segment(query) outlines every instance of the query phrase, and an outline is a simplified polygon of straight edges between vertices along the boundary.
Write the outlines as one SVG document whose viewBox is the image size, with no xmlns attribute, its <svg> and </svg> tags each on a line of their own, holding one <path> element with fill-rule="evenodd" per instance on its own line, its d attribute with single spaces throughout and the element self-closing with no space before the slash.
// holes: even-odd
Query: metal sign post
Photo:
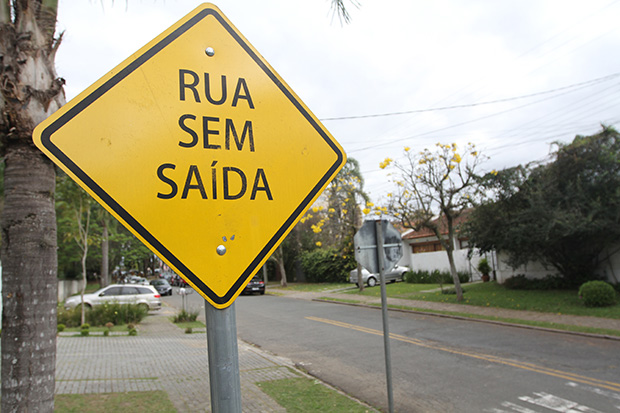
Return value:
<svg viewBox="0 0 620 413">
<path fill-rule="evenodd" d="M 211 398 L 211 412 L 226 413 L 238 413 L 242 412 L 237 339 L 235 303 L 224 309 L 217 309 L 205 299 L 205 316 L 206 314 L 209 375 Z"/>
<path fill-rule="evenodd" d="M 388 397 L 389 412 L 394 413 L 393 389 L 392 384 L 391 359 L 389 328 L 385 276 L 384 240 L 382 224 L 382 220 L 375 221 L 375 231 L 377 243 L 376 253 L 379 266 L 382 309 L 382 313 L 384 345 L 386 372 L 387 389 Z"/>
<path fill-rule="evenodd" d="M 389 325 L 385 279 L 385 270 L 395 265 L 402 257 L 403 249 L 401 235 L 387 220 L 377 220 L 375 221 L 365 221 L 354 237 L 355 253 L 356 261 L 371 273 L 379 275 L 381 292 L 383 332 L 386 369 L 386 377 L 389 409 L 390 413 L 394 411 L 392 383 Z"/>
</svg>

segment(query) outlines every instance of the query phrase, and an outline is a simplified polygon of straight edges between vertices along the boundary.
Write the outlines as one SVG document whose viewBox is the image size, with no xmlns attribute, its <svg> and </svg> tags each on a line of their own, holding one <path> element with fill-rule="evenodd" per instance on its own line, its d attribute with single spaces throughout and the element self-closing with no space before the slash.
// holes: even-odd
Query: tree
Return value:
<svg viewBox="0 0 620 413">
<path fill-rule="evenodd" d="M 299 246 L 299 252 L 302 257 L 302 261 L 309 262 L 309 259 L 304 260 L 306 253 L 315 258 L 320 256 L 312 251 L 317 248 L 323 248 L 338 251 L 339 259 L 348 266 L 354 254 L 353 245 L 353 237 L 361 225 L 361 210 L 360 205 L 368 202 L 369 198 L 363 189 L 364 181 L 359 168 L 359 163 L 353 158 L 348 158 L 344 167 L 328 186 L 322 195 L 296 226 L 294 230 Z"/>
<path fill-rule="evenodd" d="M 87 281 L 87 275 L 86 262 L 92 235 L 90 234 L 91 214 L 94 200 L 82 189 L 65 174 L 60 174 L 57 179 L 57 204 L 59 209 L 67 209 L 72 219 L 69 221 L 72 225 L 66 235 L 72 239 L 77 245 L 81 252 L 81 257 L 80 261 L 83 281 L 81 292 L 82 303 Z M 85 306 L 81 305 L 81 324 L 85 324 Z"/>
<path fill-rule="evenodd" d="M 327 188 L 319 203 L 328 205 L 325 209 L 316 206 L 311 210 L 315 213 L 324 212 L 323 224 L 321 228 L 323 246 L 332 246 L 350 255 L 354 253 L 352 241 L 357 230 L 361 225 L 361 219 L 360 206 L 368 202 L 370 197 L 363 190 L 364 181 L 360 171 L 358 161 L 353 158 L 348 158 L 346 164 L 336 177 Z"/>
<path fill-rule="evenodd" d="M 101 288 L 106 286 L 110 283 L 109 272 L 109 259 L 110 237 L 110 228 L 113 224 L 113 218 L 102 206 L 96 206 L 95 211 L 96 220 L 100 223 L 102 230 L 101 237 L 101 256 L 100 279 Z"/>
<path fill-rule="evenodd" d="M 473 213 L 467 228 L 472 244 L 486 251 L 495 250 L 508 253 L 509 264 L 515 267 L 534 261 L 553 267 L 562 275 L 568 286 L 575 286 L 595 277 L 594 273 L 600 256 L 604 249 L 620 240 L 620 134 L 612 128 L 603 126 L 602 131 L 592 136 L 578 136 L 569 144 L 557 143 L 557 149 L 552 155 L 551 162 L 509 169 L 485 176 L 487 187 L 493 190 L 493 196 Z"/>
<path fill-rule="evenodd" d="M 5 201 L 0 224 L 2 228 L 3 301 L 2 342 L 2 395 L 1 408 L 2 412 L 27 411 L 53 411 L 55 383 L 56 317 L 57 292 L 56 227 L 54 204 L 55 173 L 52 163 L 36 149 L 32 141 L 32 132 L 35 126 L 64 104 L 63 80 L 57 77 L 54 66 L 55 53 L 61 40 L 54 37 L 58 1 L 34 0 L 1 0 L 0 5 L 0 53 L 2 64 L 0 71 L 0 142 L 5 165 L 4 177 Z"/>
<path fill-rule="evenodd" d="M 447 254 L 458 302 L 464 299 L 454 260 L 454 244 L 457 220 L 465 211 L 473 205 L 473 201 L 479 194 L 481 187 L 476 183 L 476 169 L 484 158 L 470 142 L 459 154 L 457 144 L 444 145 L 437 143 L 435 153 L 427 149 L 415 154 L 407 146 L 404 150 L 404 161 L 396 162 L 389 158 L 380 164 L 381 169 L 391 166 L 397 170 L 396 193 L 388 194 L 387 211 L 401 222 L 403 227 L 418 230 L 425 228 L 430 229 L 438 239 Z"/>
</svg>

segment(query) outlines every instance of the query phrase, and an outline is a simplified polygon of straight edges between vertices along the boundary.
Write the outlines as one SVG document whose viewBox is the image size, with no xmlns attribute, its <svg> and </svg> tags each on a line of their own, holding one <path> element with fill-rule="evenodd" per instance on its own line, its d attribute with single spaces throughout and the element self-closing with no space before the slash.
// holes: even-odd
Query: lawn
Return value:
<svg viewBox="0 0 620 413">
<path fill-rule="evenodd" d="M 285 289 L 290 291 L 311 292 L 325 292 L 340 289 L 344 289 L 353 287 L 353 284 L 347 283 L 288 283 L 288 287 L 282 287 L 278 284 L 267 284 L 267 292 L 270 289 L 278 290 L 279 289 Z"/>
<path fill-rule="evenodd" d="M 166 392 L 162 391 L 151 391 L 147 392 L 135 392 L 119 393 L 97 394 L 74 394 L 70 395 L 66 394 L 56 395 L 54 402 L 55 405 L 54 412 L 60 413 L 117 412 L 121 411 L 135 413 L 172 413 L 177 411 L 171 402 Z"/>
<path fill-rule="evenodd" d="M 351 413 L 358 412 L 362 413 L 369 412 L 369 409 L 330 388 L 326 387 L 320 381 L 307 378 L 295 378 L 261 382 L 257 383 L 258 387 L 264 392 L 271 397 L 288 412 L 349 412 Z"/>
<path fill-rule="evenodd" d="M 576 290 L 551 290 L 547 291 L 525 290 L 510 290 L 494 282 L 464 285 L 465 291 L 463 305 L 469 305 L 544 312 L 620 319 L 620 303 L 610 307 L 596 308 L 587 308 L 580 301 Z M 439 291 L 433 292 L 427 292 L 439 286 L 423 284 L 395 283 L 386 285 L 387 297 L 416 300 L 453 303 L 457 304 L 456 296 L 452 294 L 443 294 Z M 380 297 L 380 288 L 378 287 L 368 288 L 361 294 Z M 352 291 L 351 295 L 360 294 L 358 291 Z M 453 286 L 443 286 L 448 289 Z"/>
</svg>

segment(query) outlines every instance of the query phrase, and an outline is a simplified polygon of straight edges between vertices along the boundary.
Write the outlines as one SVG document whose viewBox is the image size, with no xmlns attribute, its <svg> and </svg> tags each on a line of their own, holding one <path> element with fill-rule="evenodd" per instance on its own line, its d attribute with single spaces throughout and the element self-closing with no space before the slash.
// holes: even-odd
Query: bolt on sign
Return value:
<svg viewBox="0 0 620 413">
<path fill-rule="evenodd" d="M 38 126 L 34 133 L 35 144 L 142 241 L 218 309 L 229 306 L 346 162 L 346 156 L 342 148 L 277 73 L 213 4 L 203 4 L 135 53 Z"/>
</svg>

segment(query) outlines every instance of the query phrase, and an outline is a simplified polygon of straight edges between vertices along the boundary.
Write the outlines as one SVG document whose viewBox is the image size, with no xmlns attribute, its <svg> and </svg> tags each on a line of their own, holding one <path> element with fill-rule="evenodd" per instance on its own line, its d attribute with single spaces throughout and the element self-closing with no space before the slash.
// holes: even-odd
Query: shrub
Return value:
<svg viewBox="0 0 620 413">
<path fill-rule="evenodd" d="M 133 328 L 129 330 L 128 335 L 131 336 L 136 336 L 137 334 L 137 330 L 134 328 Z"/>
<path fill-rule="evenodd" d="M 479 262 L 477 268 L 480 273 L 484 275 L 489 275 L 491 272 L 491 268 L 486 258 L 482 258 Z"/>
<path fill-rule="evenodd" d="M 186 310 L 181 310 L 178 314 L 172 317 L 172 321 L 175 323 L 189 322 L 193 322 L 196 321 L 198 315 L 198 311 L 190 312 L 184 311 Z"/>
<path fill-rule="evenodd" d="M 87 313 L 87 318 L 93 325 L 102 326 L 109 322 L 117 325 L 129 323 L 136 324 L 142 321 L 148 315 L 148 310 L 139 305 L 133 304 L 128 304 L 109 303 L 94 307 Z"/>
<path fill-rule="evenodd" d="M 449 271 L 443 271 L 435 270 L 431 271 L 421 270 L 410 271 L 405 274 L 404 279 L 407 283 L 422 284 L 453 284 L 453 280 Z M 460 282 L 465 283 L 469 281 L 469 274 L 466 272 L 458 272 L 457 274 Z"/>
<path fill-rule="evenodd" d="M 81 325 L 80 330 L 81 330 L 80 333 L 82 336 L 88 336 L 89 334 L 90 325 L 86 323 L 85 323 Z"/>
<path fill-rule="evenodd" d="M 58 324 L 57 327 L 57 332 L 61 332 L 65 330 L 66 326 L 63 324 Z"/>
<path fill-rule="evenodd" d="M 59 308 L 57 315 L 57 324 L 62 324 L 68 327 L 79 327 L 81 320 L 81 311 L 78 307 L 72 310 L 66 310 Z"/>
<path fill-rule="evenodd" d="M 505 288 L 516 290 L 553 290 L 569 288 L 570 287 L 565 281 L 563 277 L 559 276 L 549 275 L 542 279 L 537 279 L 529 278 L 522 274 L 518 274 L 505 280 L 503 284 Z"/>
<path fill-rule="evenodd" d="M 130 330 L 134 329 L 135 327 L 136 326 L 132 323 L 128 323 L 127 325 L 127 329 Z"/>
<path fill-rule="evenodd" d="M 131 323 L 137 324 L 143 320 L 149 312 L 135 304 L 126 304 L 122 305 L 117 303 L 96 306 L 86 312 L 86 320 L 90 325 L 97 326 L 103 326 L 109 323 L 116 325 Z M 63 324 L 68 327 L 79 327 L 81 320 L 81 309 L 77 306 L 75 309 L 69 310 L 59 309 L 57 316 L 57 324 Z"/>
<path fill-rule="evenodd" d="M 187 327 L 185 330 L 185 334 L 192 334 L 193 331 L 191 327 Z"/>
<path fill-rule="evenodd" d="M 110 329 L 114 327 L 114 323 L 110 322 L 107 322 L 105 325 L 106 328 Z"/>
<path fill-rule="evenodd" d="M 583 284 L 579 289 L 578 295 L 583 301 L 586 307 L 601 307 L 614 305 L 616 301 L 616 292 L 612 286 L 608 283 L 603 281 L 590 281 Z"/>
<path fill-rule="evenodd" d="M 333 248 L 327 249 L 316 249 L 312 251 L 304 252 L 301 257 L 301 264 L 308 282 L 319 283 L 324 283 L 328 282 L 333 283 L 346 282 L 350 271 L 357 267 L 354 257 L 341 255 L 339 251 Z"/>
<path fill-rule="evenodd" d="M 109 330 L 104 330 L 103 333 L 103 335 L 107 337 L 108 335 L 109 337 L 110 330 L 108 329 Z"/>
</svg>

